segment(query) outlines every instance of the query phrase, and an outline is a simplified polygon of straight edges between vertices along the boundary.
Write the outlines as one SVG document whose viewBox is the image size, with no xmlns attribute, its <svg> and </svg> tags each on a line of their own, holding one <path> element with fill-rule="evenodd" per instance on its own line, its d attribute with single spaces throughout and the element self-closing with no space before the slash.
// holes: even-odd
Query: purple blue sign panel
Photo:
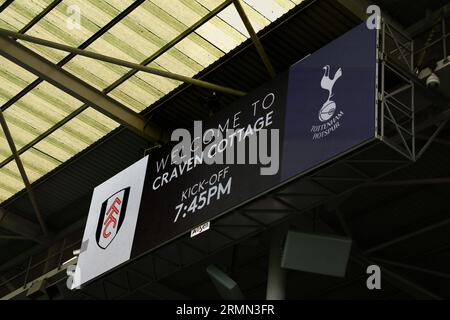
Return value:
<svg viewBox="0 0 450 320">
<path fill-rule="evenodd" d="M 204 139 L 200 146 L 202 150 L 200 157 L 194 156 L 181 163 L 171 163 L 172 156 L 179 153 L 176 141 L 164 146 L 95 189 L 83 240 L 88 243 L 87 250 L 80 255 L 79 264 L 83 269 L 95 264 L 95 271 L 85 273 L 82 269 L 80 284 L 90 280 L 113 267 L 110 262 L 102 268 L 102 261 L 110 261 L 109 255 L 116 257 L 115 266 L 143 254 L 240 205 L 330 160 L 375 138 L 376 78 L 377 63 L 376 54 L 377 35 L 375 30 L 369 30 L 362 24 L 294 65 L 290 69 L 202 123 L 202 134 L 210 129 L 219 130 L 224 136 L 215 146 L 217 153 L 222 144 L 225 157 L 222 163 L 207 164 L 203 161 L 208 154 L 208 146 Z M 259 158 L 248 143 L 241 151 L 246 155 L 238 161 L 237 146 L 240 142 L 248 142 L 257 136 L 259 150 L 263 146 L 270 152 Z M 278 133 L 262 138 L 260 134 L 262 128 Z M 190 133 L 196 138 L 197 125 Z M 273 162 L 269 166 L 267 160 L 269 153 Z M 119 250 L 121 254 L 119 260 L 114 250 Z M 126 190 L 127 205 L 122 191 Z M 121 235 L 126 228 L 127 234 Z"/>
<path fill-rule="evenodd" d="M 377 30 L 369 30 L 362 24 L 319 50 L 307 58 L 294 64 L 289 71 L 288 92 L 284 130 L 283 162 L 281 168 L 281 179 L 285 180 L 338 155 L 354 147 L 375 136 L 376 76 L 377 65 L 376 56 Z"/>
</svg>

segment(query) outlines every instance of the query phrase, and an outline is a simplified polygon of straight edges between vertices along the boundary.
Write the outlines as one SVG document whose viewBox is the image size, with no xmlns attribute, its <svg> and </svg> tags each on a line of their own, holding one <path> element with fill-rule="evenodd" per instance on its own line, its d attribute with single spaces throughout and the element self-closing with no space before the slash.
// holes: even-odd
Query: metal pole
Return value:
<svg viewBox="0 0 450 320">
<path fill-rule="evenodd" d="M 28 277 L 30 271 L 32 260 L 32 256 L 30 256 L 28 260 L 28 262 L 25 275 L 24 283 L 23 287 L 25 288 L 27 283 Z"/>
<path fill-rule="evenodd" d="M 230 88 L 214 84 L 201 80 L 196 79 L 181 75 L 135 63 L 130 62 L 115 58 L 93 52 L 71 47 L 69 46 L 38 38 L 3 29 L 0 28 L 0 36 L 7 37 L 14 39 L 19 39 L 25 41 L 71 53 L 101 61 L 133 69 L 152 74 L 199 86 L 212 90 L 239 96 L 246 96 L 245 92 Z"/>
<path fill-rule="evenodd" d="M 17 42 L 8 37 L 0 35 L 0 54 L 6 58 L 52 84 L 72 96 L 76 98 L 100 112 L 148 139 L 152 141 L 159 141 L 163 133 L 161 129 L 154 124 L 150 127 L 144 117 L 123 105 L 82 80 Z"/>
<path fill-rule="evenodd" d="M 428 269 L 416 266 L 403 263 L 389 260 L 372 257 L 372 258 L 375 262 L 379 262 L 383 264 L 389 264 L 393 266 L 402 268 L 422 273 L 428 274 L 433 276 L 440 277 L 446 279 L 450 279 L 450 274 L 438 271 Z"/>
<path fill-rule="evenodd" d="M 415 160 L 417 160 L 422 157 L 422 156 L 434 140 L 440 133 L 445 127 L 450 120 L 450 119 L 446 119 L 448 120 L 443 121 L 424 145 L 416 156 Z"/>
<path fill-rule="evenodd" d="M 199 28 L 214 17 L 215 17 L 222 11 L 230 5 L 234 0 L 226 0 L 217 7 L 211 11 L 190 27 L 188 28 L 172 40 L 166 44 L 157 51 L 140 63 L 142 65 L 148 65 L 162 55 L 175 46 L 187 37 L 193 33 Z M 139 71 L 133 69 L 110 85 L 105 91 L 110 91 L 116 88 L 122 83 L 137 73 Z"/>
<path fill-rule="evenodd" d="M 443 49 L 444 59 L 447 59 L 447 42 L 446 25 L 446 20 L 445 15 L 442 15 L 442 26 L 443 44 Z"/>
<path fill-rule="evenodd" d="M 239 0 L 234 0 L 234 4 L 247 30 L 248 31 L 257 51 L 270 75 L 273 79 L 276 76 L 276 72 L 267 55 L 262 44 L 253 27 L 240 2 Z"/>
<path fill-rule="evenodd" d="M 0 13 L 4 11 L 13 1 L 14 0 L 6 0 L 0 7 Z"/>
<path fill-rule="evenodd" d="M 408 239 L 409 239 L 422 234 L 450 224 L 450 219 L 446 219 L 438 223 L 428 226 L 416 231 L 402 236 L 392 240 L 378 245 L 364 251 L 364 254 L 368 255 L 380 250 L 396 244 Z"/>
<path fill-rule="evenodd" d="M 61 0 L 56 0 L 51 3 L 42 11 L 37 15 L 21 29 L 20 29 L 19 33 L 20 33 L 24 34 L 42 19 L 57 6 L 63 1 Z"/>
<path fill-rule="evenodd" d="M 281 267 L 281 263 L 282 251 L 285 237 L 286 233 L 286 228 L 280 227 L 273 232 L 270 245 L 269 262 L 267 283 L 266 300 L 285 300 L 286 275 L 286 270 Z"/>
<path fill-rule="evenodd" d="M 362 187 L 373 187 L 396 186 L 413 186 L 422 185 L 445 184 L 450 184 L 450 177 L 438 177 L 440 178 L 419 179 L 415 179 L 395 180 L 385 181 L 375 182 L 368 184 Z"/>
<path fill-rule="evenodd" d="M 35 197 L 34 192 L 31 187 L 31 185 L 24 167 L 19 155 L 18 155 L 16 147 L 8 126 L 4 117 L 3 113 L 0 108 L 0 123 L 12 153 L 15 159 L 17 166 L 22 178 L 28 194 L 31 203 L 34 210 L 39 223 L 44 234 L 46 236 L 48 235 L 48 231 L 42 214 L 41 213 Z"/>
</svg>

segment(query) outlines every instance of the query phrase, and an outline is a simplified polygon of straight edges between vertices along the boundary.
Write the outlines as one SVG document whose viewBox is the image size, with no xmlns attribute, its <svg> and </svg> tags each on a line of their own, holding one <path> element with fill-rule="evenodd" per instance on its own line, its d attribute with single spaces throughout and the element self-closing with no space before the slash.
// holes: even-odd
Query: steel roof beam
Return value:
<svg viewBox="0 0 450 320">
<path fill-rule="evenodd" d="M 34 192 L 31 187 L 31 183 L 30 182 L 27 174 L 16 148 L 14 141 L 8 126 L 5 119 L 2 111 L 0 109 L 0 124 L 2 128 L 7 141 L 15 160 L 19 171 L 25 186 L 31 203 L 34 210 L 40 226 L 42 230 L 44 235 L 47 236 L 48 234 L 48 230 L 43 216 L 39 208 Z"/>
<path fill-rule="evenodd" d="M 14 0 L 6 0 L 0 7 L 0 13 L 4 11 L 13 1 Z"/>
<path fill-rule="evenodd" d="M 276 72 L 263 46 L 252 25 L 239 0 L 234 0 L 234 5 L 250 36 L 255 46 L 257 51 L 265 66 L 269 74 L 273 78 L 275 78 Z"/>
<path fill-rule="evenodd" d="M 157 142 L 162 138 L 162 131 L 158 128 L 152 125 L 148 125 L 145 118 L 113 99 L 103 93 L 97 89 L 27 48 L 15 41 L 3 35 L 0 35 L 0 54 L 6 58 L 52 84 L 70 95 L 91 106 L 100 112 L 113 119 L 128 128 L 152 141 Z"/>
<path fill-rule="evenodd" d="M 233 95 L 240 96 L 244 96 L 248 93 L 235 89 L 226 87 L 201 80 L 181 75 L 155 68 L 115 58 L 90 51 L 80 49 L 57 43 L 39 38 L 26 35 L 0 28 L 0 36 L 5 40 L 14 41 L 11 39 L 18 39 L 29 42 L 78 55 L 105 62 L 132 69 L 159 76 L 191 84 L 208 89 Z M 30 51 L 36 55 L 33 51 L 29 50 Z"/>
<path fill-rule="evenodd" d="M 389 241 L 380 244 L 368 249 L 364 251 L 364 254 L 369 255 L 373 254 L 375 252 L 382 250 L 409 239 L 423 234 L 434 230 L 448 225 L 449 223 L 450 225 L 450 219 L 447 219 L 442 221 L 413 232 L 404 235 Z"/>
<path fill-rule="evenodd" d="M 29 22 L 18 32 L 22 33 L 25 33 L 30 29 L 42 19 L 58 5 L 63 1 L 61 0 L 54 0 L 53 2 L 49 4 L 46 8 L 37 15 Z"/>
<path fill-rule="evenodd" d="M 143 61 L 140 65 L 146 66 L 161 56 L 179 43 L 193 33 L 207 22 L 217 15 L 231 4 L 235 0 L 226 0 L 213 10 L 199 20 L 194 24 L 185 30 L 172 40 L 166 44 L 157 51 Z M 124 75 L 109 86 L 107 90 L 109 91 L 114 89 L 137 73 L 139 71 L 134 68 Z"/>
<path fill-rule="evenodd" d="M 416 179 L 394 180 L 374 182 L 363 186 L 364 187 L 374 187 L 397 186 L 408 186 L 427 185 L 446 184 L 450 184 L 450 177 L 439 177 L 435 178 Z"/>
<path fill-rule="evenodd" d="M 379 262 L 383 264 L 387 264 L 404 269 L 410 270 L 413 271 L 438 277 L 450 280 L 450 274 L 448 273 L 438 271 L 409 264 L 396 261 L 393 261 L 380 258 L 372 257 L 372 260 Z"/>
</svg>

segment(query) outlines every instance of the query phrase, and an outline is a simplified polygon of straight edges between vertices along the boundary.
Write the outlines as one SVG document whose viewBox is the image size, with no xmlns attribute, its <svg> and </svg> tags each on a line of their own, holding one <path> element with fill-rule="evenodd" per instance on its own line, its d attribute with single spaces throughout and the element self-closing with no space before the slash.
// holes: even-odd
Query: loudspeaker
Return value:
<svg viewBox="0 0 450 320">
<path fill-rule="evenodd" d="M 345 276 L 346 269 L 352 243 L 351 239 L 340 237 L 327 235 L 311 234 L 289 231 L 287 235 L 282 256 L 282 267 L 288 269 L 341 277 Z"/>
<path fill-rule="evenodd" d="M 213 265 L 209 265 L 206 270 L 217 290 L 222 298 L 228 300 L 239 300 L 243 299 L 243 295 L 237 283 L 221 270 Z"/>
</svg>

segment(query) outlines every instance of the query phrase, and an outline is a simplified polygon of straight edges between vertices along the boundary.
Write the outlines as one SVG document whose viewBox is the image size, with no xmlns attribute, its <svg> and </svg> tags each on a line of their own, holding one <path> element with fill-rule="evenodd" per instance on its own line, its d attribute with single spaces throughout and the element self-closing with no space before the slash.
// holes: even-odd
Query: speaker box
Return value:
<svg viewBox="0 0 450 320">
<path fill-rule="evenodd" d="M 311 234 L 289 231 L 287 235 L 282 256 L 282 267 L 288 269 L 321 274 L 340 277 L 344 277 L 351 248 L 352 243 L 351 239 L 340 237 L 327 235 Z"/>
<path fill-rule="evenodd" d="M 243 299 L 243 295 L 237 283 L 221 270 L 214 266 L 215 265 L 211 265 L 207 267 L 207 272 L 214 285 L 222 298 L 228 300 L 239 300 Z"/>
</svg>

